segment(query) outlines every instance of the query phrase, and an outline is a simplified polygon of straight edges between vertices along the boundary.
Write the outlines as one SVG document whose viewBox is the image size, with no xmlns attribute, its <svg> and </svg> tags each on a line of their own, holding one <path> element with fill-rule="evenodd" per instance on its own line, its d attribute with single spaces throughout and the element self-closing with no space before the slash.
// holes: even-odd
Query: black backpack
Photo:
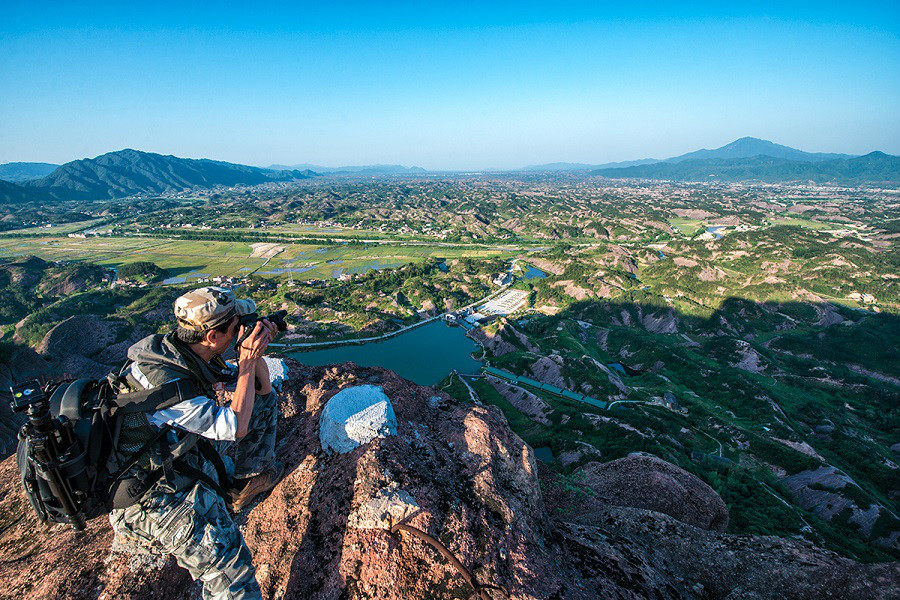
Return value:
<svg viewBox="0 0 900 600">
<path fill-rule="evenodd" d="M 13 386 L 13 409 L 19 412 L 28 411 L 29 421 L 20 428 L 17 461 L 25 493 L 31 505 L 42 522 L 69 523 L 80 531 L 90 519 L 136 503 L 156 483 L 165 477 L 171 479 L 176 471 L 192 479 L 202 481 L 221 495 L 228 484 L 228 478 L 221 458 L 210 443 L 196 434 L 187 434 L 174 447 L 168 444 L 166 435 L 172 427 L 165 426 L 138 449 L 126 457 L 116 451 L 122 419 L 127 414 L 154 412 L 199 395 L 197 387 L 187 379 L 174 380 L 156 388 L 123 393 L 122 377 L 111 374 L 104 380 L 82 379 L 60 383 L 43 389 L 36 385 Z M 216 467 L 218 482 L 181 459 L 195 446 Z M 151 456 L 150 469 L 132 469 L 147 454 Z"/>
</svg>

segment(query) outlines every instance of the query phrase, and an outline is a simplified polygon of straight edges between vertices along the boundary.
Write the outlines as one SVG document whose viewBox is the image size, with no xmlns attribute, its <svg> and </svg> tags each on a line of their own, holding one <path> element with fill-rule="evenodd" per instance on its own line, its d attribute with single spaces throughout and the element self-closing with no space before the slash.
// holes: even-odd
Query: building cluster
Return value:
<svg viewBox="0 0 900 600">
<path fill-rule="evenodd" d="M 513 275 L 509 272 L 502 272 L 493 277 L 492 282 L 494 285 L 501 286 L 505 286 L 511 284 L 513 281 Z"/>
<path fill-rule="evenodd" d="M 87 229 L 80 232 L 71 233 L 67 234 L 67 238 L 82 238 L 95 237 L 107 235 L 111 235 L 114 231 L 110 228 L 106 229 Z"/>
<path fill-rule="evenodd" d="M 867 293 L 862 293 L 855 291 L 848 295 L 849 299 L 865 304 L 874 304 L 878 301 L 874 295 Z"/>
<path fill-rule="evenodd" d="M 524 290 L 507 290 L 497 297 L 480 306 L 474 311 L 466 311 L 461 315 L 468 324 L 475 326 L 489 322 L 497 318 L 511 314 L 523 307 L 527 303 L 529 292 Z"/>
</svg>

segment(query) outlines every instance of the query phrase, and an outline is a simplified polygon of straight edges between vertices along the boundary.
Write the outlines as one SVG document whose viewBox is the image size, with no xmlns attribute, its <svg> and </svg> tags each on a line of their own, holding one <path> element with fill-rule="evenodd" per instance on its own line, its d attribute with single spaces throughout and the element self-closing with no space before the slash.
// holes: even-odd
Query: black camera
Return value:
<svg viewBox="0 0 900 600">
<path fill-rule="evenodd" d="M 261 317 L 256 313 L 250 313 L 239 317 L 238 325 L 244 327 L 243 333 L 240 337 L 235 339 L 235 347 L 238 347 L 252 332 L 257 322 L 261 320 L 266 320 L 276 325 L 280 333 L 286 331 L 287 327 L 286 319 L 287 315 L 287 310 L 279 310 L 267 316 Z"/>
</svg>

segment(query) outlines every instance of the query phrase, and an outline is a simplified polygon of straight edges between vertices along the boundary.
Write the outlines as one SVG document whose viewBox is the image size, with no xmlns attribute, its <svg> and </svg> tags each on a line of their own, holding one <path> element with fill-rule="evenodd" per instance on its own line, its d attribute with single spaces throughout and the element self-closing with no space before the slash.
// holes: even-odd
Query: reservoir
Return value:
<svg viewBox="0 0 900 600">
<path fill-rule="evenodd" d="M 292 354 L 293 358 L 306 365 L 319 366 L 351 361 L 361 366 L 378 366 L 389 369 L 420 385 L 432 386 L 438 383 L 454 369 L 463 374 L 480 373 L 481 363 L 470 356 L 474 352 L 480 352 L 480 347 L 472 340 L 464 336 L 465 330 L 459 327 L 449 327 L 439 320 L 388 339 L 359 345 L 349 345 Z"/>
<path fill-rule="evenodd" d="M 535 267 L 527 264 L 527 268 L 523 274 L 522 278 L 526 280 L 533 279 L 541 279 L 546 278 L 547 274 Z"/>
</svg>

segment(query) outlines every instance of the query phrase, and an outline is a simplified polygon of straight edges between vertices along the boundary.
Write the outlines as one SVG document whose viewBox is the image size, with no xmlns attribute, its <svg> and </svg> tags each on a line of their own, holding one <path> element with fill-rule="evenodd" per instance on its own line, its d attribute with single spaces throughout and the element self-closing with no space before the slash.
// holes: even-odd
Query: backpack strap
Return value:
<svg viewBox="0 0 900 600">
<path fill-rule="evenodd" d="M 126 393 L 119 393 L 109 410 L 109 416 L 151 412 L 172 406 L 182 401 L 203 395 L 195 384 L 187 379 L 175 379 L 157 387 Z"/>
<path fill-rule="evenodd" d="M 204 483 L 224 499 L 228 498 L 228 492 L 225 487 L 201 470 L 194 467 L 178 459 L 173 466 L 176 471 L 198 481 Z M 226 475 L 226 481 L 228 481 Z"/>
<path fill-rule="evenodd" d="M 165 476 L 170 477 L 166 471 L 174 471 L 205 484 L 223 498 L 227 498 L 230 481 L 221 456 L 216 452 L 212 444 L 196 434 L 191 434 L 177 445 L 163 465 L 150 471 L 145 479 L 129 478 L 115 484 L 108 500 L 108 507 L 115 509 L 123 509 L 136 503 L 158 482 Z M 218 482 L 202 471 L 184 461 L 184 454 L 195 445 L 198 446 L 203 456 L 213 464 L 217 472 Z M 171 426 L 165 426 L 159 437 L 150 440 L 143 447 L 133 454 L 128 464 L 117 472 L 114 478 L 118 479 L 133 466 L 139 457 L 161 439 Z M 193 443 L 185 444 L 186 439 L 193 437 Z M 179 452 L 177 457 L 171 456 Z"/>
<path fill-rule="evenodd" d="M 230 487 L 232 482 L 228 474 L 221 456 L 210 441 L 204 438 L 198 439 L 198 448 L 205 459 L 212 463 L 216 470 L 219 482 L 222 486 Z"/>
<path fill-rule="evenodd" d="M 116 472 L 110 475 L 111 487 L 106 503 L 111 509 L 123 509 L 136 503 L 163 475 L 163 469 L 156 469 L 152 471 L 144 478 L 132 477 L 123 479 L 124 475 L 136 464 L 138 460 L 165 436 L 172 427 L 165 425 L 151 439 L 146 442 L 125 461 Z"/>
<path fill-rule="evenodd" d="M 114 473 L 109 476 L 114 481 L 118 480 L 133 467 L 134 467 L 138 460 L 166 435 L 171 430 L 171 426 L 165 424 L 151 439 L 146 442 L 128 458 L 122 466 Z"/>
<path fill-rule="evenodd" d="M 135 477 L 119 481 L 113 484 L 109 497 L 107 501 L 107 506 L 111 509 L 123 509 L 135 504 L 149 491 L 152 486 L 160 480 L 163 474 L 162 468 L 150 473 L 147 478 L 141 480 Z"/>
<path fill-rule="evenodd" d="M 129 457 L 111 477 L 114 484 L 108 503 L 112 508 L 124 508 L 137 502 L 155 484 L 162 479 L 173 480 L 175 471 L 193 479 L 202 482 L 224 498 L 227 494 L 226 488 L 230 486 L 230 481 L 222 459 L 211 443 L 198 434 L 188 433 L 173 447 L 169 447 L 165 437 L 173 427 L 166 425 L 155 435 Z M 167 408 L 185 400 L 204 395 L 195 383 L 187 379 L 176 379 L 154 388 L 119 394 L 112 402 L 108 410 L 108 416 L 145 413 Z M 144 454 L 151 451 L 158 446 L 158 458 L 145 478 L 122 478 Z M 218 476 L 218 482 L 199 469 L 187 463 L 183 457 L 196 446 L 204 458 L 213 464 Z"/>
<path fill-rule="evenodd" d="M 165 438 L 160 439 L 159 444 L 159 455 L 151 455 L 151 465 L 154 469 L 159 468 L 163 469 L 164 479 L 170 483 L 174 482 L 175 476 L 175 462 L 184 456 L 197 445 L 201 438 L 200 434 L 188 433 L 173 447 L 169 446 Z M 153 461 L 157 458 L 158 462 Z"/>
</svg>

